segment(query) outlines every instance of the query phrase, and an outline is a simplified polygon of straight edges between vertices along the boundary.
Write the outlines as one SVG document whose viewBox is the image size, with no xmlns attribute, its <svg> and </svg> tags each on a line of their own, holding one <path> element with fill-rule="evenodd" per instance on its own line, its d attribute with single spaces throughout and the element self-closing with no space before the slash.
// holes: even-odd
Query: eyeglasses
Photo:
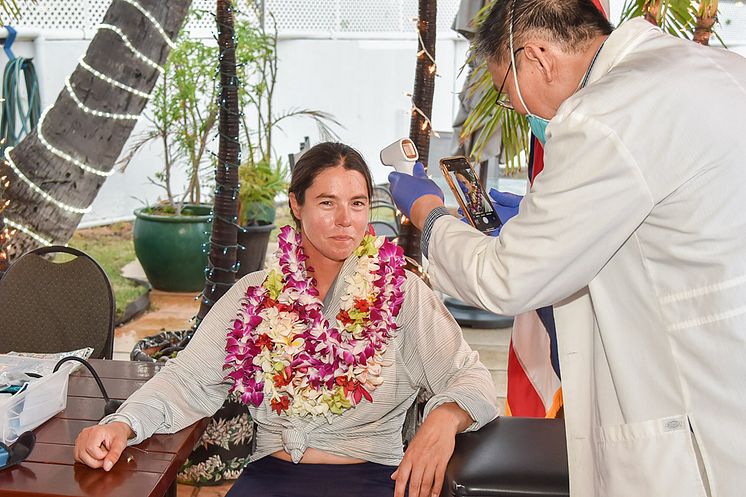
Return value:
<svg viewBox="0 0 746 497">
<path fill-rule="evenodd" d="M 513 61 L 520 51 L 521 51 L 525 48 L 521 47 L 514 52 L 504 78 L 498 92 L 496 103 L 496 105 L 509 110 L 513 110 L 514 108 L 507 94 L 503 92 L 507 79 L 511 71 Z"/>
</svg>

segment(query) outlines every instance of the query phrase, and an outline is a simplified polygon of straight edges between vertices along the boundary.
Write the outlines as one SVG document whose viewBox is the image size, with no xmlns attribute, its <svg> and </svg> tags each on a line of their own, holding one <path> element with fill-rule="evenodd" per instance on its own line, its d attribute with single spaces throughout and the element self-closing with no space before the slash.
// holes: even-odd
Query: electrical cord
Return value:
<svg viewBox="0 0 746 497">
<path fill-rule="evenodd" d="M 105 402 L 104 415 L 106 416 L 115 413 L 124 401 L 112 399 L 111 400 L 99 376 L 93 367 L 88 362 L 81 358 L 73 356 L 68 356 L 58 361 L 53 370 L 53 372 L 57 372 L 61 365 L 70 361 L 79 362 L 87 368 L 94 378 L 104 398 Z"/>
<path fill-rule="evenodd" d="M 0 118 L 0 134 L 2 149 L 16 145 L 23 137 L 27 135 L 37 126 L 41 113 L 41 104 L 37 74 L 31 59 L 20 57 L 10 59 L 4 70 L 2 88 L 2 96 L 5 100 L 2 104 L 2 114 Z M 20 124 L 20 129 L 16 129 L 17 123 Z M 21 90 L 22 83 L 25 88 Z"/>
</svg>

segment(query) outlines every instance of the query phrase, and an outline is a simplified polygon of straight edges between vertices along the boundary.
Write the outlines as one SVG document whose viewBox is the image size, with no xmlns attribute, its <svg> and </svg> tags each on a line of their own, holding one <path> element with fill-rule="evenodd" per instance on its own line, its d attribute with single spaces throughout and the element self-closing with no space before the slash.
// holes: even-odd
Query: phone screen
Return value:
<svg viewBox="0 0 746 497">
<path fill-rule="evenodd" d="M 474 171 L 466 157 L 455 157 L 441 160 L 441 166 L 448 182 L 468 220 L 477 229 L 484 232 L 489 232 L 499 227 L 502 223 L 494 209 L 490 200 L 485 194 Z"/>
</svg>

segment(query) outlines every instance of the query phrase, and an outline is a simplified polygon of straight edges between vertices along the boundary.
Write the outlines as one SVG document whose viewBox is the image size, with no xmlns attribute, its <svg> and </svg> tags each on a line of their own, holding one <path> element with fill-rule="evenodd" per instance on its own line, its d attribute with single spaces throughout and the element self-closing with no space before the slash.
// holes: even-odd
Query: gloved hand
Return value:
<svg viewBox="0 0 746 497">
<path fill-rule="evenodd" d="M 395 171 L 390 173 L 388 177 L 390 185 L 390 191 L 398 209 L 406 216 L 410 217 L 411 208 L 416 200 L 425 195 L 435 195 L 444 201 L 444 196 L 442 192 L 435 182 L 428 178 L 422 163 L 417 162 L 414 166 L 412 175 L 401 173 Z"/>
<path fill-rule="evenodd" d="M 507 192 L 502 192 L 493 188 L 489 190 L 489 195 L 492 200 L 492 204 L 503 224 L 518 213 L 520 203 L 523 198 L 523 196 Z"/>
<path fill-rule="evenodd" d="M 523 196 L 507 192 L 502 192 L 493 188 L 489 190 L 489 195 L 492 200 L 492 204 L 499 218 L 503 224 L 518 213 L 520 201 L 523 199 Z M 499 234 L 503 225 L 489 233 L 489 236 L 497 237 Z M 464 216 L 461 221 L 468 222 L 468 221 Z M 460 208 L 459 213 L 463 215 Z"/>
</svg>

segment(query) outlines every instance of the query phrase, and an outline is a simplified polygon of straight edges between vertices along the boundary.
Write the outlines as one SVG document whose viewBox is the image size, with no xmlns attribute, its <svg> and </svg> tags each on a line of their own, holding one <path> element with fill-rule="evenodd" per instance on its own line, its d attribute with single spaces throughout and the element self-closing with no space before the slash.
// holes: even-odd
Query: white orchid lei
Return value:
<svg viewBox="0 0 746 497">
<path fill-rule="evenodd" d="M 366 234 L 356 252 L 358 259 L 355 274 L 345 279 L 347 286 L 334 327 L 325 318 L 314 279 L 308 275 L 307 260 L 301 245 L 301 235 L 288 225 L 281 229 L 277 259 L 261 285 L 249 287 L 238 315 L 227 335 L 225 371 L 229 371 L 225 379 L 232 381 L 231 392 L 238 392 L 243 403 L 260 406 L 266 394 L 271 397 L 271 408 L 279 414 L 302 416 L 339 414 L 359 404 L 363 398 L 373 402 L 371 392 L 384 381 L 381 377 L 382 357 L 397 328 L 395 321 L 403 301 L 404 257 L 401 248 L 381 237 Z"/>
</svg>

